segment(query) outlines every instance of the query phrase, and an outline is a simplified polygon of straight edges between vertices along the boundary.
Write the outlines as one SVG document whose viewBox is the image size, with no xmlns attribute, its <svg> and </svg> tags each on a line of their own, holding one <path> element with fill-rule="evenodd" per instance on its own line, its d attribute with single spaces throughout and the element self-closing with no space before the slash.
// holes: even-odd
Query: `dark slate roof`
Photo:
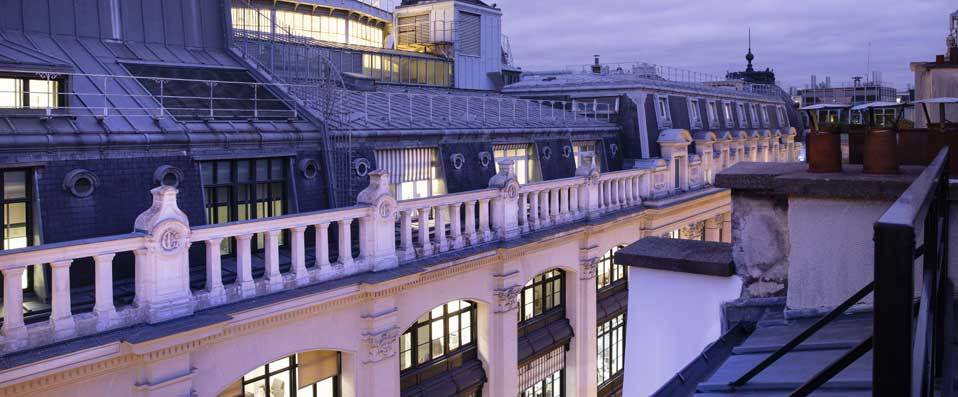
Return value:
<svg viewBox="0 0 958 397">
<path fill-rule="evenodd" d="M 698 385 L 698 396 L 737 396 L 749 393 L 766 396 L 786 396 L 846 352 L 872 335 L 872 312 L 854 314 L 844 315 L 831 322 L 803 343 L 771 365 L 742 387 L 732 388 L 729 384 L 752 368 L 762 360 L 815 322 L 819 318 L 806 318 L 793 320 L 781 325 L 760 326 L 740 345 L 734 348 L 731 355 L 724 362 L 708 379 Z M 872 354 L 870 351 L 839 373 L 822 387 L 823 391 L 813 395 L 856 396 L 870 396 L 872 379 Z"/>
<path fill-rule="evenodd" d="M 727 277 L 734 274 L 734 267 L 732 257 L 731 244 L 727 243 L 710 242 L 656 237 L 646 237 L 616 252 L 614 260 L 616 264 L 654 269 L 705 275 Z"/>
<path fill-rule="evenodd" d="M 24 70 L 67 70 L 71 69 L 69 63 L 63 60 L 31 49 L 10 41 L 0 41 L 0 67 L 7 68 L 14 68 Z"/>
<path fill-rule="evenodd" d="M 519 82 L 507 86 L 502 90 L 507 93 L 513 93 L 563 91 L 574 89 L 640 89 L 690 92 L 705 95 L 724 96 L 745 99 L 779 103 L 783 102 L 781 98 L 762 94 L 743 91 L 725 87 L 709 86 L 702 83 L 695 83 L 674 81 L 638 74 L 592 73 L 555 72 L 557 73 L 528 74 Z"/>
<path fill-rule="evenodd" d="M 341 102 L 333 107 L 342 109 L 340 120 L 333 120 L 334 130 L 424 130 L 447 129 L 554 129 L 571 128 L 616 131 L 620 128 L 613 123 L 584 116 L 538 103 L 488 91 L 480 91 L 388 85 L 382 84 L 376 92 L 352 91 L 343 91 Z"/>
<path fill-rule="evenodd" d="M 137 42 L 109 42 L 94 38 L 16 31 L 0 32 L 0 45 L 33 55 L 19 58 L 22 66 L 3 64 L 2 69 L 8 71 L 38 71 L 37 64 L 48 62 L 44 70 L 61 71 L 65 69 L 73 73 L 67 98 L 69 110 L 59 109 L 50 120 L 41 118 L 42 112 L 30 109 L 10 109 L 0 112 L 0 133 L 53 135 L 64 134 L 75 135 L 79 132 L 90 134 L 134 133 L 241 132 L 259 133 L 279 130 L 284 131 L 317 130 L 316 126 L 302 121 L 294 126 L 287 123 L 214 121 L 207 123 L 182 123 L 170 117 L 154 118 L 158 103 L 129 73 L 122 63 L 141 63 L 233 69 L 246 67 L 225 51 L 207 48 L 201 49 Z M 93 116 L 101 114 L 105 95 L 109 100 L 109 116 L 99 120 Z M 56 60 L 64 60 L 65 66 L 56 64 Z"/>
</svg>

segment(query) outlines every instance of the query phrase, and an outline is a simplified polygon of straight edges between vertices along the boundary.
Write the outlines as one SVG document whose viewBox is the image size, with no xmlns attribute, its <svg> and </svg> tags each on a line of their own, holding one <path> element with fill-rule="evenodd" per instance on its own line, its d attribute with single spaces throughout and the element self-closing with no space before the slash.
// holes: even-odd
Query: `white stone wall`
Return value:
<svg viewBox="0 0 958 397">
<path fill-rule="evenodd" d="M 738 298 L 741 288 L 741 280 L 737 277 L 717 277 L 631 267 L 629 271 L 629 295 L 627 321 L 627 334 L 624 388 L 624 396 L 646 396 L 652 394 L 721 335 L 721 304 Z"/>
</svg>

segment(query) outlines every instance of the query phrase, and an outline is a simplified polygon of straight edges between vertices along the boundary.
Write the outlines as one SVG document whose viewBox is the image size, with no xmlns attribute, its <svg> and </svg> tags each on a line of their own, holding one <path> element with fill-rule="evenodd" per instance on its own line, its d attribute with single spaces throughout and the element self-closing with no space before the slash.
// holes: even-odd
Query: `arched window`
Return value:
<svg viewBox="0 0 958 397">
<path fill-rule="evenodd" d="M 520 322 L 528 321 L 545 313 L 553 311 L 563 310 L 564 306 L 564 271 L 557 269 L 553 269 L 536 276 L 525 285 L 520 296 L 520 303 L 518 311 Z"/>
<path fill-rule="evenodd" d="M 324 351 L 318 350 L 293 355 L 276 360 L 252 370 L 220 394 L 220 397 L 250 396 L 259 397 L 341 397 L 341 353 L 334 351 Z"/>
<path fill-rule="evenodd" d="M 614 254 L 619 250 L 623 248 L 623 246 L 616 246 L 605 253 L 600 259 L 597 265 L 597 272 L 596 283 L 597 290 L 601 290 L 626 278 L 626 273 L 624 265 L 617 265 L 613 263 Z"/>
<path fill-rule="evenodd" d="M 470 301 L 462 300 L 456 300 L 435 308 L 418 319 L 400 338 L 400 366 L 403 371 L 428 365 L 449 355 L 474 346 L 476 339 L 476 304 Z"/>
</svg>

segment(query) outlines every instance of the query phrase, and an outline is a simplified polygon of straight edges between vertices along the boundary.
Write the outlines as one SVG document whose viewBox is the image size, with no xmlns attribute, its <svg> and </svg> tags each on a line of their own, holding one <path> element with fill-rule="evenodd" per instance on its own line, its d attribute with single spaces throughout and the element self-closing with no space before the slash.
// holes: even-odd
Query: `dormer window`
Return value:
<svg viewBox="0 0 958 397">
<path fill-rule="evenodd" d="M 699 100 L 695 99 L 689 100 L 689 111 L 691 126 L 694 128 L 702 128 L 702 121 L 700 112 L 699 107 Z"/>
<path fill-rule="evenodd" d="M 726 127 L 730 127 L 729 128 L 733 127 L 733 119 L 732 108 L 731 103 L 727 102 L 726 101 L 723 105 Z"/>
<path fill-rule="evenodd" d="M 768 126 L 769 122 L 769 116 L 767 108 L 768 107 L 763 105 L 759 108 L 761 108 L 762 120 L 762 122 L 764 126 Z"/>
<path fill-rule="evenodd" d="M 717 112 L 717 104 L 713 101 L 709 101 L 707 109 L 708 113 L 709 122 L 710 126 L 714 126 L 718 123 Z"/>
<path fill-rule="evenodd" d="M 669 104 L 667 96 L 657 96 L 656 99 L 657 116 L 661 127 L 667 127 L 671 126 L 671 120 Z"/>
<path fill-rule="evenodd" d="M 0 76 L 0 109 L 12 108 L 49 109 L 60 107 L 60 81 L 52 79 L 39 79 L 15 76 Z"/>
<path fill-rule="evenodd" d="M 785 127 L 786 123 L 785 122 L 785 117 L 784 113 L 783 108 L 779 106 L 780 107 L 776 107 L 778 118 L 778 127 L 783 128 L 781 127 Z"/>
<path fill-rule="evenodd" d="M 758 123 L 757 105 L 753 104 L 750 107 L 751 119 L 753 127 L 757 125 Z"/>
<path fill-rule="evenodd" d="M 738 109 L 739 128 L 742 128 L 747 124 L 746 117 L 745 105 L 741 103 L 738 103 Z"/>
</svg>

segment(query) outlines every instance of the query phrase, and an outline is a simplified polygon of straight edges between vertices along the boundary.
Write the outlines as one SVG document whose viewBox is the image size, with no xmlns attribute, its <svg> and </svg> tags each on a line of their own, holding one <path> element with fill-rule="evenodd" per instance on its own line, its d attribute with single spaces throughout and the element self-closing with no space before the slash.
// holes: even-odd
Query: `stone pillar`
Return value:
<svg viewBox="0 0 958 397">
<path fill-rule="evenodd" d="M 113 287 L 112 266 L 115 253 L 105 254 L 94 256 L 95 268 L 95 305 L 93 311 L 97 318 L 97 330 L 105 330 L 111 327 L 116 319 L 116 312 L 113 300 Z M 222 284 L 220 284 L 220 292 L 222 292 Z"/>
<path fill-rule="evenodd" d="M 240 289 L 240 295 L 243 297 L 250 297 L 255 295 L 255 284 L 252 277 L 251 260 L 251 243 L 252 235 L 240 235 L 235 237 L 236 243 L 236 251 L 237 272 L 236 283 Z"/>
<path fill-rule="evenodd" d="M 705 240 L 711 242 L 720 242 L 721 227 L 720 222 L 713 217 L 706 220 L 705 223 Z"/>
<path fill-rule="evenodd" d="M 395 305 L 394 297 L 387 297 L 371 301 L 363 317 L 366 324 L 366 329 L 361 336 L 362 340 L 360 355 L 361 367 L 361 373 L 355 378 L 359 380 L 357 386 L 357 396 L 400 396 L 400 387 L 399 338 L 403 332 L 397 325 L 398 310 Z"/>
<path fill-rule="evenodd" d="M 296 285 L 303 285 L 309 282 L 309 275 L 306 267 L 305 256 L 306 252 L 305 247 L 305 236 L 306 226 L 296 226 L 291 229 L 291 253 L 292 271 L 295 277 Z"/>
<path fill-rule="evenodd" d="M 492 200 L 492 222 L 494 229 L 495 236 L 501 239 L 510 239 L 518 236 L 520 232 L 519 225 L 519 211 L 520 209 L 518 199 L 519 185 L 516 178 L 514 168 L 514 161 L 510 159 L 506 159 L 499 162 L 499 172 L 490 179 L 489 187 L 494 188 L 499 190 L 499 195 Z"/>
<path fill-rule="evenodd" d="M 597 392 L 597 349 L 596 340 L 597 334 L 596 311 L 596 286 L 595 281 L 597 262 L 597 257 L 591 257 L 581 260 L 579 273 L 566 273 L 568 289 L 566 297 L 567 316 L 574 330 L 574 336 L 570 344 L 570 349 L 567 353 L 567 388 L 571 391 L 570 395 L 585 397 L 595 397 Z M 591 249 L 585 249 L 584 253 L 588 254 Z"/>
<path fill-rule="evenodd" d="M 169 186 L 162 186 L 151 190 L 153 201 L 151 208 L 139 215 L 135 222 L 134 229 L 146 233 L 144 249 L 136 254 L 136 276 L 135 280 L 137 295 L 134 300 L 150 324 L 193 314 L 195 304 L 189 285 L 189 262 L 190 230 L 188 218 L 177 206 L 177 189 Z"/>
<path fill-rule="evenodd" d="M 66 260 L 51 263 L 52 277 L 52 306 L 50 316 L 50 323 L 54 333 L 54 339 L 59 340 L 66 339 L 71 337 L 75 334 L 76 324 L 71 311 L 70 268 L 73 260 Z"/>
<path fill-rule="evenodd" d="M 518 297 L 522 290 L 522 282 L 518 278 L 519 272 L 505 270 L 513 266 L 503 266 L 503 275 L 495 276 L 497 288 L 493 292 L 495 300 L 489 322 L 486 341 L 480 334 L 479 344 L 487 343 L 493 360 L 487 362 L 490 396 L 518 396 L 518 323 L 517 319 Z"/>
<path fill-rule="evenodd" d="M 265 243 L 264 252 L 265 272 L 264 277 L 268 291 L 273 292 L 283 289 L 283 277 L 279 268 L 279 246 L 280 230 L 269 230 L 265 232 L 264 245 Z"/>
<path fill-rule="evenodd" d="M 2 326 L 3 339 L 0 339 L 9 349 L 20 348 L 27 345 L 27 332 L 24 321 L 23 314 L 22 273 L 27 270 L 21 266 L 17 268 L 10 268 L 2 270 L 4 278 L 3 289 L 3 304 L 5 317 Z"/>
<path fill-rule="evenodd" d="M 590 219 L 599 217 L 601 213 L 599 202 L 600 198 L 599 189 L 599 172 L 596 168 L 594 162 L 594 155 L 590 152 L 580 154 L 580 164 L 576 171 L 576 176 L 584 178 L 583 183 L 577 189 L 577 203 L 582 215 Z"/>
<path fill-rule="evenodd" d="M 360 245 L 362 249 L 363 261 L 372 271 L 381 271 L 397 267 L 399 262 L 396 252 L 395 239 L 395 211 L 398 203 L 389 190 L 389 175 L 387 171 L 377 170 L 369 173 L 369 186 L 357 195 L 357 203 L 370 205 L 372 209 L 365 217 L 361 218 L 362 229 Z"/>
<path fill-rule="evenodd" d="M 490 228 L 489 221 L 489 207 L 490 199 L 479 199 L 479 233 L 482 241 L 485 242 L 492 241 L 494 236 Z"/>
</svg>

